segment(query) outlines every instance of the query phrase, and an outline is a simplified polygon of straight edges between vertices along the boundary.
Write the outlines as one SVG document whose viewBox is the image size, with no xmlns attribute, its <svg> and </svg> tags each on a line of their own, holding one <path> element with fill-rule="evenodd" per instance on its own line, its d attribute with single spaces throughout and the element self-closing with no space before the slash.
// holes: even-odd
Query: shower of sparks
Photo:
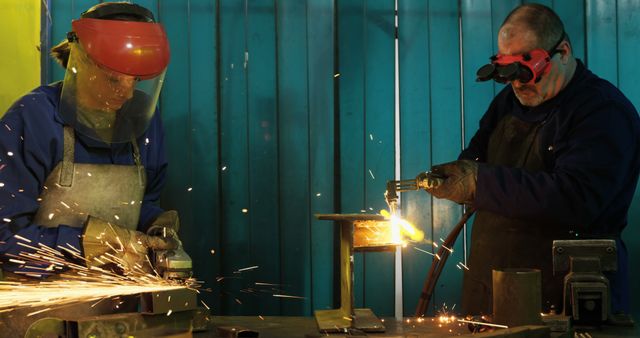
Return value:
<svg viewBox="0 0 640 338">
<path fill-rule="evenodd" d="M 302 299 L 307 299 L 304 297 L 291 295 L 281 294 L 273 294 L 273 297 L 285 298 Z"/>
<path fill-rule="evenodd" d="M 443 244 L 441 244 L 442 247 L 447 250 L 451 253 L 453 253 L 453 249 L 447 247 Z"/>
<path fill-rule="evenodd" d="M 375 177 L 371 170 L 372 169 L 368 169 L 369 173 L 373 180 L 374 179 L 375 181 Z"/>
<path fill-rule="evenodd" d="M 458 265 L 467 270 L 469 270 L 469 269 L 464 263 L 460 262 L 458 262 Z"/>
<path fill-rule="evenodd" d="M 159 275 L 145 272 L 139 264 L 131 269 L 126 270 L 126 275 L 120 275 L 108 270 L 95 266 L 88 267 L 68 260 L 62 252 L 69 254 L 77 261 L 87 261 L 80 254 L 80 250 L 67 243 L 66 246 L 58 245 L 57 250 L 40 243 L 35 243 L 18 235 L 13 236 L 18 240 L 17 245 L 27 248 L 18 255 L 6 254 L 11 262 L 20 264 L 19 269 L 27 270 L 14 272 L 26 276 L 39 278 L 51 275 L 57 275 L 55 280 L 40 280 L 0 281 L 0 312 L 9 312 L 19 308 L 31 308 L 35 309 L 28 316 L 55 309 L 59 307 L 82 302 L 92 302 L 96 304 L 105 299 L 126 295 L 186 288 L 195 289 L 199 288 L 198 282 L 193 279 L 183 281 L 162 279 Z M 95 257 L 96 261 L 103 261 L 121 266 L 125 266 L 121 259 L 109 252 L 99 257 Z"/>
<path fill-rule="evenodd" d="M 242 211 L 242 213 L 247 213 L 248 211 L 248 209 L 244 208 L 240 211 Z"/>
<path fill-rule="evenodd" d="M 236 270 L 236 273 L 238 273 L 246 271 L 253 270 L 259 268 L 259 266 L 251 266 L 249 267 L 243 268 Z"/>
<path fill-rule="evenodd" d="M 487 323 L 483 322 L 467 320 L 463 319 L 458 319 L 457 321 L 462 323 L 478 325 L 485 326 L 501 328 L 508 328 L 508 326 L 504 325 Z"/>
<path fill-rule="evenodd" d="M 336 73 L 335 75 L 334 73 L 334 78 L 336 78 L 340 76 L 340 73 Z"/>
<path fill-rule="evenodd" d="M 190 186 L 187 190 L 188 192 L 189 190 L 189 192 L 193 190 L 192 186 L 191 188 Z"/>
<path fill-rule="evenodd" d="M 419 248 L 417 247 L 415 247 L 413 248 L 421 252 L 428 254 L 437 258 L 438 259 L 440 259 L 438 255 Z"/>
</svg>

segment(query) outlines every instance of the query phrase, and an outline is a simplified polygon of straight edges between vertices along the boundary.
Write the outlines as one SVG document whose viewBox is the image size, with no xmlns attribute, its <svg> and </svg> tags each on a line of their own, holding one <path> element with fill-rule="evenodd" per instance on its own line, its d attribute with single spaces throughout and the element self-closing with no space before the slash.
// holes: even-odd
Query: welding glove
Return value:
<svg viewBox="0 0 640 338">
<path fill-rule="evenodd" d="M 148 273 L 152 271 L 147 256 L 148 249 L 169 249 L 177 247 L 177 242 L 169 238 L 163 238 L 156 236 L 150 236 L 134 230 L 130 230 L 116 225 L 96 217 L 89 216 L 85 225 L 81 242 L 83 253 L 87 266 L 101 266 L 116 267 L 118 271 L 124 274 L 136 273 Z"/>
<path fill-rule="evenodd" d="M 168 249 L 175 249 L 182 245 L 178 237 L 178 232 L 180 225 L 178 213 L 176 210 L 167 210 L 169 211 L 162 212 L 152 223 L 146 232 L 148 236 L 153 236 L 163 238 L 169 238 L 173 240 L 173 243 L 177 244 L 176 246 Z"/>
<path fill-rule="evenodd" d="M 468 160 L 459 160 L 434 166 L 430 171 L 434 174 L 445 179 L 439 184 L 429 187 L 424 189 L 435 197 L 450 200 L 460 204 L 472 204 L 475 197 L 478 167 L 476 162 Z"/>
</svg>

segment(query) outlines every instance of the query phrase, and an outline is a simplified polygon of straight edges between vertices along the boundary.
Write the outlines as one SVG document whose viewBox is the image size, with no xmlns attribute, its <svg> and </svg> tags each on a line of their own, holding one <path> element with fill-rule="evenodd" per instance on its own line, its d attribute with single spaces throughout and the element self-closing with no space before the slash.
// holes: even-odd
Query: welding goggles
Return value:
<svg viewBox="0 0 640 338">
<path fill-rule="evenodd" d="M 551 65 L 551 58 L 560 51 L 556 48 L 564 40 L 565 34 L 563 33 L 560 39 L 550 51 L 541 48 L 535 49 L 523 54 L 511 55 L 496 54 L 490 58 L 491 62 L 479 68 L 476 73 L 478 82 L 488 81 L 492 79 L 500 83 L 505 83 L 518 80 L 521 84 L 533 84 L 539 82 L 543 75 L 549 72 Z"/>
</svg>

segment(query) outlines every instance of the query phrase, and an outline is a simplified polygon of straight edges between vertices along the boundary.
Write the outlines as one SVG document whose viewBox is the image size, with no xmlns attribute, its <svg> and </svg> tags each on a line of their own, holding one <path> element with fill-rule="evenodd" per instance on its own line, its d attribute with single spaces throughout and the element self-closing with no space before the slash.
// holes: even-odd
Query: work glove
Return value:
<svg viewBox="0 0 640 338">
<path fill-rule="evenodd" d="M 437 198 L 450 200 L 460 204 L 472 204 L 475 197 L 478 167 L 476 162 L 468 160 L 459 160 L 434 166 L 431 170 L 432 175 L 444 178 L 439 184 L 435 184 L 431 187 L 425 187 L 425 190 Z"/>
<path fill-rule="evenodd" d="M 85 224 L 83 235 L 81 242 L 83 253 L 87 266 L 97 266 L 104 267 L 108 269 L 112 267 L 118 272 L 123 274 L 142 273 L 149 273 L 152 271 L 147 254 L 149 249 L 159 250 L 166 249 L 171 249 L 177 247 L 178 243 L 171 238 L 164 238 L 157 236 L 150 236 L 138 231 L 130 230 L 108 222 L 97 217 L 89 216 Z"/>
<path fill-rule="evenodd" d="M 175 243 L 177 243 L 176 247 L 170 248 L 168 249 L 175 249 L 179 246 L 181 246 L 178 236 L 178 231 L 180 227 L 178 212 L 175 210 L 169 210 L 163 212 L 154 220 L 146 231 L 147 235 L 153 236 L 157 236 L 163 238 L 169 238 L 173 239 Z"/>
</svg>

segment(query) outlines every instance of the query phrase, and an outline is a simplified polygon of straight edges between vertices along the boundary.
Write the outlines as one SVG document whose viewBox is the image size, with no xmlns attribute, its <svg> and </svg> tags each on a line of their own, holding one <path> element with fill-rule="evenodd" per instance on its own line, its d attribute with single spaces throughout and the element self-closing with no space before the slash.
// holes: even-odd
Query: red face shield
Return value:
<svg viewBox="0 0 640 338">
<path fill-rule="evenodd" d="M 156 23 L 82 18 L 72 22 L 73 33 L 91 59 L 98 65 L 107 69 L 139 78 L 144 80 L 160 75 L 168 65 L 170 56 L 169 46 L 165 31 L 161 25 Z"/>
</svg>

